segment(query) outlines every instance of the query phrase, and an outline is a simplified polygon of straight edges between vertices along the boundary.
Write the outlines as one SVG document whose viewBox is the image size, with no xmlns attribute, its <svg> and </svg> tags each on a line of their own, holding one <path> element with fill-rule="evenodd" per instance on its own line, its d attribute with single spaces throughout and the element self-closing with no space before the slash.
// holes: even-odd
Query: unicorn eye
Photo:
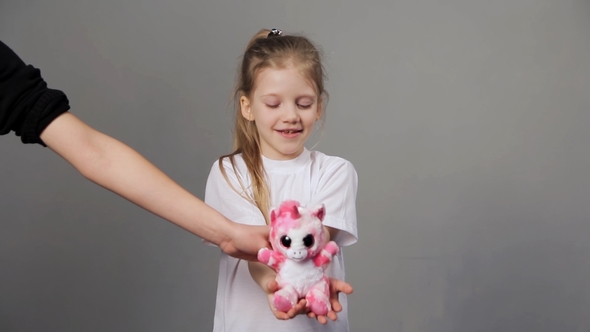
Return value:
<svg viewBox="0 0 590 332">
<path fill-rule="evenodd" d="M 309 234 L 303 238 L 303 242 L 306 247 L 309 248 L 313 246 L 314 242 L 314 237 L 310 234 Z"/>
<path fill-rule="evenodd" d="M 285 235 L 281 237 L 280 241 L 282 245 L 286 248 L 289 248 L 291 245 L 291 239 L 287 236 Z"/>
</svg>

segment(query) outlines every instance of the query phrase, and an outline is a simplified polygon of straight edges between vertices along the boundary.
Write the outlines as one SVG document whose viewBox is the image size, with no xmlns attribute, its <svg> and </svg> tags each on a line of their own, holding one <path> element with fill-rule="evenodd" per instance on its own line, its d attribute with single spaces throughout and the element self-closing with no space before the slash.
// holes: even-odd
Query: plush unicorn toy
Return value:
<svg viewBox="0 0 590 332">
<path fill-rule="evenodd" d="M 272 210 L 270 216 L 271 221 L 270 240 L 273 250 L 265 248 L 260 249 L 258 253 L 258 260 L 274 269 L 277 273 L 277 280 L 280 289 L 274 293 L 274 305 L 276 309 L 285 312 L 292 308 L 301 298 L 305 298 L 311 311 L 318 315 L 326 315 L 331 309 L 329 298 L 329 278 L 325 275 L 324 271 L 334 255 L 338 253 L 339 249 L 336 243 L 332 241 L 326 243 L 326 236 L 322 222 L 325 215 L 324 204 L 312 210 L 301 207 L 297 201 L 290 200 L 282 203 L 280 207 Z"/>
</svg>

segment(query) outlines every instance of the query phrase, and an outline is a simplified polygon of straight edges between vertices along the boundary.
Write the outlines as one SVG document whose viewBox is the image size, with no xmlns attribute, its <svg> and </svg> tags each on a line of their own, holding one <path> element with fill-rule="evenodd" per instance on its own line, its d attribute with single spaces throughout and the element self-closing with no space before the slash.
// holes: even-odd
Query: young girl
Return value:
<svg viewBox="0 0 590 332">
<path fill-rule="evenodd" d="M 237 113 L 235 121 L 234 152 L 219 159 L 213 166 L 207 182 L 205 201 L 230 219 L 248 225 L 267 225 L 269 210 L 288 198 L 298 200 L 304 207 L 324 203 L 326 208 L 324 223 L 331 237 L 340 247 L 356 243 L 357 234 L 355 200 L 357 188 L 357 174 L 351 163 L 339 157 L 328 156 L 320 152 L 307 150 L 304 145 L 323 114 L 324 78 L 319 52 L 309 40 L 300 36 L 286 36 L 278 29 L 260 31 L 249 43 L 243 57 L 235 92 Z M 342 310 L 336 320 L 323 325 L 303 315 L 284 321 L 272 306 L 272 290 L 266 285 L 277 276 L 270 268 L 259 263 L 240 260 L 221 253 L 214 325 L 214 331 L 348 331 L 346 296 L 341 295 Z M 341 252 L 333 258 L 327 272 L 330 277 L 344 280 L 343 258 Z"/>
<path fill-rule="evenodd" d="M 26 65 L 14 51 L 0 40 L 0 136 L 12 132 L 21 137 L 22 143 L 35 143 L 49 147 L 71 164 L 84 176 L 97 184 L 118 194 L 141 207 L 219 246 L 226 254 L 242 259 L 256 260 L 256 254 L 259 249 L 268 245 L 268 226 L 252 226 L 232 222 L 181 187 L 138 153 L 123 143 L 94 129 L 69 112 L 69 101 L 62 91 L 48 88 L 38 69 L 30 65 Z M 340 291 L 348 293 L 352 292 L 352 287 L 341 280 L 332 280 L 331 291 L 333 295 Z M 340 304 L 333 298 L 333 305 L 338 308 Z"/>
</svg>

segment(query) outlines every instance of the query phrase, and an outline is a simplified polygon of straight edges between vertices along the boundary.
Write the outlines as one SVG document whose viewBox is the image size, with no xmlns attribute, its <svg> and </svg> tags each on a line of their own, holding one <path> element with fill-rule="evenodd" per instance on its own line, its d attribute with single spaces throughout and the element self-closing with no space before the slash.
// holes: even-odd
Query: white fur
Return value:
<svg viewBox="0 0 590 332">
<path fill-rule="evenodd" d="M 300 295 L 307 294 L 311 287 L 321 280 L 324 274 L 322 267 L 316 267 L 312 259 L 299 262 L 291 260 L 286 260 L 280 271 L 281 282 L 287 283 L 293 286 Z"/>
<path fill-rule="evenodd" d="M 287 234 L 293 241 L 290 248 L 286 249 L 283 248 L 283 254 L 290 259 L 300 261 L 306 259 L 308 254 L 308 250 L 303 243 L 303 238 L 309 233 L 310 229 L 304 228 L 306 229 L 290 229 Z M 314 243 L 313 249 L 317 248 L 317 236 L 315 239 L 316 243 Z"/>
<path fill-rule="evenodd" d="M 270 254 L 269 260 L 267 264 L 268 266 L 272 266 L 275 265 L 276 262 L 273 256 L 271 255 Z"/>
</svg>

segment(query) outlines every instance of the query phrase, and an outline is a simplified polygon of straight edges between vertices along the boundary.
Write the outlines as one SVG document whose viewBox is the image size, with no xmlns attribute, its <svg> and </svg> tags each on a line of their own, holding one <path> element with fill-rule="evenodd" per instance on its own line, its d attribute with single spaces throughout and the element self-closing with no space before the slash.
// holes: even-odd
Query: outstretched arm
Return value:
<svg viewBox="0 0 590 332">
<path fill-rule="evenodd" d="M 71 164 L 88 179 L 114 192 L 145 209 L 217 245 L 226 253 L 234 257 L 255 260 L 258 249 L 267 246 L 268 226 L 249 226 L 238 224 L 232 222 L 181 187 L 137 152 L 119 141 L 92 128 L 67 111 L 51 122 L 41 134 L 41 138 L 45 144 Z"/>
<path fill-rule="evenodd" d="M 179 226 L 216 244 L 226 253 L 239 258 L 256 259 L 256 254 L 259 249 L 268 245 L 266 240 L 268 231 L 266 226 L 257 227 L 235 224 L 182 188 L 135 151 L 117 140 L 93 129 L 68 112 L 69 107 L 67 98 L 63 92 L 48 88 L 38 69 L 24 63 L 16 53 L 0 40 L 0 136 L 12 131 L 22 138 L 23 143 L 37 143 L 48 146 L 69 162 L 88 179 L 120 195 L 151 212 L 168 220 Z"/>
</svg>

